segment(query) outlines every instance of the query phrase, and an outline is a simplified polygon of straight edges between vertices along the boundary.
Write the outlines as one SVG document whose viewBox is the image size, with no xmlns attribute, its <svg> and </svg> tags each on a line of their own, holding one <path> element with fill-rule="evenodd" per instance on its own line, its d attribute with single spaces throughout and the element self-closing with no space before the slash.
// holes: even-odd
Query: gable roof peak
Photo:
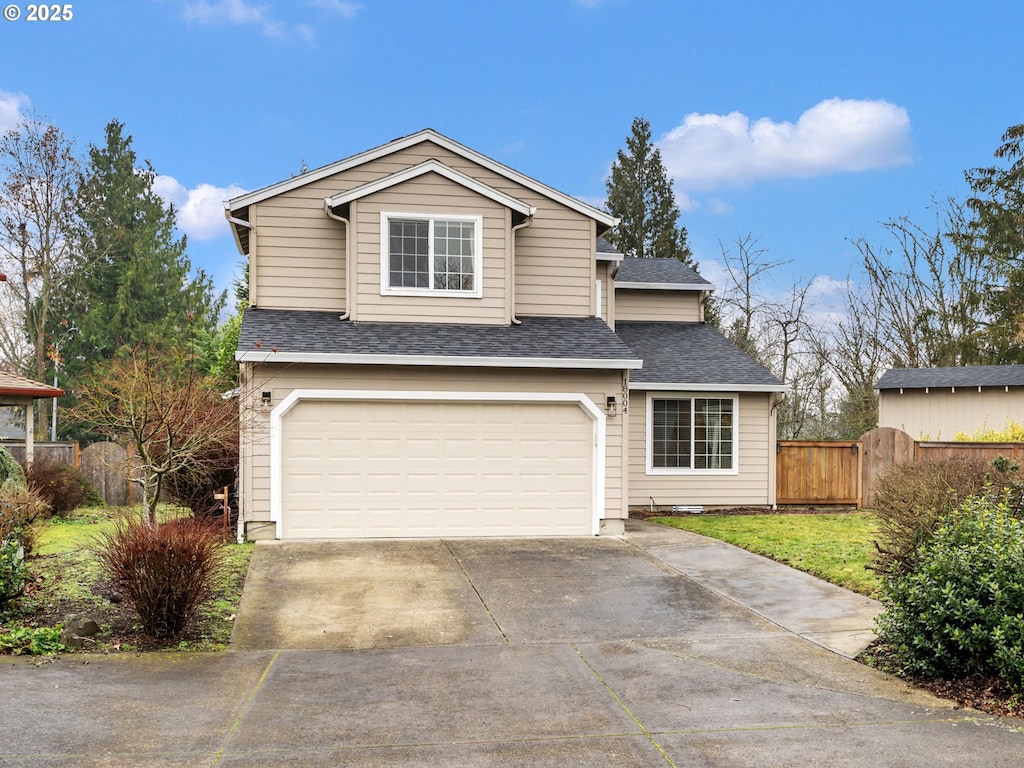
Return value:
<svg viewBox="0 0 1024 768">
<path fill-rule="evenodd" d="M 387 143 L 277 183 L 240 195 L 225 202 L 225 209 L 229 216 L 241 211 L 250 205 L 315 182 L 340 172 L 395 153 L 407 148 L 429 141 L 540 194 L 589 217 L 610 228 L 618 224 L 618 219 L 603 211 L 555 189 L 459 143 L 431 128 L 426 128 L 411 134 L 394 139 Z"/>
</svg>

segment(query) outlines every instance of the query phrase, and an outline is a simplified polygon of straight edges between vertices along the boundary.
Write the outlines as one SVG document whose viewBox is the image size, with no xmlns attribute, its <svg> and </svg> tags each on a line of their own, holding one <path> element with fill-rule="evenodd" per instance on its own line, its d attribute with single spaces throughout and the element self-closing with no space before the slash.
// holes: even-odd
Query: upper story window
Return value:
<svg viewBox="0 0 1024 768">
<path fill-rule="evenodd" d="M 735 397 L 659 394 L 648 397 L 648 472 L 652 474 L 677 474 L 695 472 L 717 472 L 734 473 L 737 467 L 736 402 Z"/>
<path fill-rule="evenodd" d="M 475 216 L 457 216 L 411 213 L 381 213 L 382 266 L 381 293 L 399 295 L 439 294 L 478 297 L 482 295 L 482 218 Z"/>
</svg>

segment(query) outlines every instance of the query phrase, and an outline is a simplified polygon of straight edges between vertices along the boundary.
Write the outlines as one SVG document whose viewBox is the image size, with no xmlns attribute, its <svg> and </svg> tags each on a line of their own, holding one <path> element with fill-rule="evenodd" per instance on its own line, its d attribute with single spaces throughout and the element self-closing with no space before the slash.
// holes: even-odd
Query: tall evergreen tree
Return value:
<svg viewBox="0 0 1024 768">
<path fill-rule="evenodd" d="M 988 341 L 997 354 L 998 362 L 1021 362 L 1024 358 L 1024 124 L 1018 124 L 1007 129 L 995 154 L 998 159 L 1006 161 L 1008 165 L 972 169 L 965 174 L 973 193 L 966 203 L 972 214 L 969 224 L 970 248 L 987 261 L 991 278 L 979 297 L 989 315 Z"/>
<path fill-rule="evenodd" d="M 650 122 L 641 116 L 633 120 L 631 135 L 626 138 L 626 150 L 620 149 L 606 184 L 609 211 L 621 220 L 620 224 L 608 234 L 608 238 L 625 256 L 675 258 L 690 266 L 694 265 L 685 227 L 676 225 L 680 214 L 659 149 L 651 142 Z"/>
<path fill-rule="evenodd" d="M 155 172 L 148 161 L 140 167 L 123 124 L 115 120 L 106 125 L 106 146 L 91 146 L 79 193 L 80 226 L 77 238 L 79 263 L 68 279 L 63 317 L 77 329 L 66 344 L 65 365 L 71 375 L 94 363 L 111 359 L 120 349 L 143 344 L 163 349 L 193 343 L 214 330 L 225 298 L 215 296 L 211 279 L 200 269 L 194 273 L 186 253 L 186 238 L 174 235 L 176 212 L 153 191 Z"/>
</svg>

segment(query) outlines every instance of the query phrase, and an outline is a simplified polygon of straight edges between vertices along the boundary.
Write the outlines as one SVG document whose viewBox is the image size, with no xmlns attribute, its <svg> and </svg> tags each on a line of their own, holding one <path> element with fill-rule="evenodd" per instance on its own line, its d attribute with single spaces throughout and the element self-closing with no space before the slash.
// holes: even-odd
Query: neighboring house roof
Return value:
<svg viewBox="0 0 1024 768">
<path fill-rule="evenodd" d="M 713 326 L 702 323 L 618 322 L 615 331 L 643 361 L 643 368 L 630 374 L 631 388 L 641 389 L 714 390 L 730 389 L 736 391 L 784 392 L 789 390 L 783 382 L 729 341 Z"/>
<path fill-rule="evenodd" d="M 349 169 L 428 141 L 434 143 L 451 152 L 589 217 L 610 228 L 618 224 L 618 219 L 606 212 L 589 205 L 483 155 L 431 129 L 425 129 L 420 131 L 291 178 L 233 198 L 225 203 L 226 215 L 231 216 L 241 215 L 248 206 L 323 179 Z M 236 239 L 240 235 L 236 227 Z M 240 244 L 247 238 L 240 238 Z"/>
<path fill-rule="evenodd" d="M 617 287 L 633 289 L 676 290 L 695 290 L 706 291 L 713 290 L 714 286 L 702 277 L 693 269 L 674 258 L 640 258 L 628 257 L 623 259 L 615 276 L 615 283 Z"/>
<path fill-rule="evenodd" d="M 332 208 L 337 207 L 431 172 L 436 173 L 458 184 L 519 213 L 524 216 L 532 216 L 536 212 L 536 208 L 447 166 L 434 158 L 327 198 L 324 201 Z"/>
<path fill-rule="evenodd" d="M 41 383 L 16 374 L 0 371 L 0 396 L 41 399 L 42 398 L 56 398 L 64 395 L 64 390 Z"/>
<path fill-rule="evenodd" d="M 930 388 L 1012 386 L 1024 386 L 1024 365 L 1004 365 L 1002 366 L 975 366 L 943 367 L 922 369 L 900 368 L 887 370 L 880 378 L 875 387 L 880 390 L 897 389 L 919 389 Z"/>
<path fill-rule="evenodd" d="M 603 321 L 597 318 L 522 318 L 520 325 L 441 324 L 429 323 L 377 323 L 341 321 L 338 313 L 291 310 L 248 309 L 244 314 L 236 359 L 245 362 L 308 362 L 372 364 L 585 368 L 625 369 L 639 368 L 642 362 Z"/>
</svg>

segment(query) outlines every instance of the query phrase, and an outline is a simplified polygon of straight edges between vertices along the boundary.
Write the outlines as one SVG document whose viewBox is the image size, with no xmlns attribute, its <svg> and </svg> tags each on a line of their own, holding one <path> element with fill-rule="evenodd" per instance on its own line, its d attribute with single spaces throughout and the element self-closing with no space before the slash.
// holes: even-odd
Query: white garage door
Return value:
<svg viewBox="0 0 1024 768">
<path fill-rule="evenodd" d="M 296 403 L 281 421 L 282 537 L 307 538 L 588 535 L 593 533 L 594 507 L 593 488 L 594 422 L 576 403 L 436 402 L 306 400 Z"/>
</svg>

